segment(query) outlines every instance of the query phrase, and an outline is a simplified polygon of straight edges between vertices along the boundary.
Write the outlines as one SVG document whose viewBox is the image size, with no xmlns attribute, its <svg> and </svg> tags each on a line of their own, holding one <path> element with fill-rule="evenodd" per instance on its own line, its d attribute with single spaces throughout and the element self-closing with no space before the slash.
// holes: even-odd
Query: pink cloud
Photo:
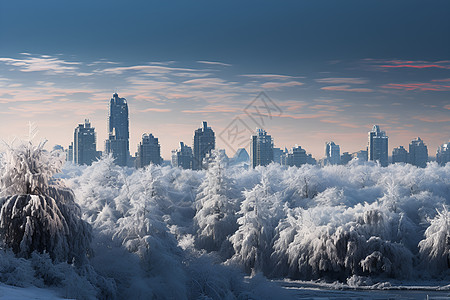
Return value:
<svg viewBox="0 0 450 300">
<path fill-rule="evenodd" d="M 435 116 L 431 117 L 421 116 L 414 116 L 413 118 L 424 122 L 431 123 L 437 123 L 450 122 L 450 117 L 441 117 Z"/>
<path fill-rule="evenodd" d="M 263 89 L 268 89 L 266 90 L 273 89 L 278 89 L 284 87 L 290 87 L 299 86 L 303 85 L 303 83 L 296 81 L 291 81 L 287 82 L 267 82 L 261 85 Z"/>
<path fill-rule="evenodd" d="M 410 91 L 414 90 L 423 91 L 449 91 L 450 89 L 450 85 L 441 84 L 425 83 L 410 83 L 400 84 L 390 83 L 385 85 L 381 86 L 381 88 L 390 89 L 396 89 Z"/>
<path fill-rule="evenodd" d="M 323 90 L 332 91 L 339 91 L 356 92 L 373 92 L 373 90 L 368 88 L 351 88 L 351 86 L 349 85 L 340 85 L 336 86 L 328 86 L 320 88 Z"/>
</svg>

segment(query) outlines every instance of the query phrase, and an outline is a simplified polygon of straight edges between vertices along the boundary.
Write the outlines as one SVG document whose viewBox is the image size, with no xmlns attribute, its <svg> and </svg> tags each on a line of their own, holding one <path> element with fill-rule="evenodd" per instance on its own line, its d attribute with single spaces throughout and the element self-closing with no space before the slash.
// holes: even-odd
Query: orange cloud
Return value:
<svg viewBox="0 0 450 300">
<path fill-rule="evenodd" d="M 323 90 L 332 91 L 338 91 L 355 92 L 373 92 L 373 90 L 368 88 L 351 88 L 350 85 L 340 85 L 336 86 L 328 86 L 320 88 Z"/>
</svg>

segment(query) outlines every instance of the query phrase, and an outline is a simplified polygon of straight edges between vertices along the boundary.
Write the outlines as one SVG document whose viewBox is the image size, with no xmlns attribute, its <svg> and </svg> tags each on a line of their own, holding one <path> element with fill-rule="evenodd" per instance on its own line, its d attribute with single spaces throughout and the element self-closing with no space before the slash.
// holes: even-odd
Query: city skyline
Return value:
<svg viewBox="0 0 450 300">
<path fill-rule="evenodd" d="M 267 1 L 253 2 L 247 6 L 234 1 L 215 5 L 201 1 L 189 4 L 175 1 L 185 9 L 173 11 L 168 3 L 137 3 L 135 8 L 112 0 L 108 6 L 81 1 L 69 11 L 59 4 L 49 1 L 37 3 L 26 1 L 30 9 L 25 12 L 19 4 L 12 2 L 0 4 L 0 121 L 0 138 L 6 141 L 26 135 L 28 121 L 35 122 L 40 132 L 38 137 L 47 138 L 49 147 L 58 144 L 68 147 L 74 127 L 85 119 L 89 119 L 97 132 L 98 150 L 104 150 L 103 143 L 108 137 L 106 126 L 108 100 L 115 91 L 129 102 L 130 146 L 133 152 L 145 132 L 154 134 L 160 140 L 162 157 L 168 161 L 181 140 L 192 147 L 192 135 L 203 119 L 216 131 L 218 148 L 224 148 L 230 157 L 238 147 L 223 140 L 223 133 L 237 117 L 249 128 L 246 132 L 248 139 L 257 127 L 263 127 L 274 137 L 275 147 L 282 148 L 300 145 L 315 157 L 323 158 L 323 144 L 331 140 L 341 146 L 341 153 L 365 149 L 368 129 L 378 123 L 389 136 L 389 154 L 400 145 L 407 146 L 412 139 L 420 136 L 428 146 L 429 156 L 435 156 L 437 148 L 450 140 L 450 42 L 448 36 L 450 22 L 446 13 L 450 8 L 449 1 L 437 1 L 425 6 L 419 1 L 398 1 L 391 3 L 347 1 L 349 9 L 338 9 L 340 4 L 330 1 L 287 1 L 281 6 Z M 279 107 L 279 112 L 260 126 L 243 111 L 262 91 Z M 115 17 L 120 17 L 121 22 L 115 22 Z"/>
</svg>

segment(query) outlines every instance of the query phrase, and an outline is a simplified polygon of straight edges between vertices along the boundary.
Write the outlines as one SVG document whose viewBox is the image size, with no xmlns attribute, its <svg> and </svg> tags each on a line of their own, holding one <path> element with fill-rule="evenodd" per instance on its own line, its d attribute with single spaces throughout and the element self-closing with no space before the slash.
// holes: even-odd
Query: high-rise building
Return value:
<svg viewBox="0 0 450 300">
<path fill-rule="evenodd" d="M 402 146 L 400 146 L 398 147 L 393 149 L 392 156 L 392 163 L 407 163 L 408 161 L 408 153 L 406 149 Z"/>
<path fill-rule="evenodd" d="M 352 159 L 352 155 L 348 152 L 343 152 L 345 153 L 342 153 L 340 160 L 340 164 L 345 165 L 349 163 Z"/>
<path fill-rule="evenodd" d="M 340 164 L 340 149 L 339 145 L 336 145 L 332 140 L 331 142 L 327 142 L 325 147 L 325 151 L 327 162 L 328 164 L 332 164 L 335 165 Z"/>
<path fill-rule="evenodd" d="M 250 158 L 253 168 L 257 166 L 265 166 L 271 163 L 274 157 L 273 152 L 273 141 L 271 136 L 267 134 L 265 130 L 261 129 L 257 129 L 256 134 L 252 135 L 251 139 L 250 148 Z"/>
<path fill-rule="evenodd" d="M 73 142 L 71 142 L 71 143 L 68 148 L 67 150 L 66 148 L 66 161 L 69 162 L 73 163 Z"/>
<path fill-rule="evenodd" d="M 194 155 L 193 162 L 193 170 L 199 170 L 203 168 L 203 160 L 208 153 L 209 155 L 214 148 L 215 150 L 215 136 L 214 132 L 211 128 L 207 126 L 207 122 L 204 121 L 202 124 L 203 126 L 195 131 L 194 137 L 193 148 Z"/>
<path fill-rule="evenodd" d="M 379 125 L 374 125 L 372 129 L 368 134 L 368 160 L 373 161 L 379 161 L 380 165 L 384 167 L 388 165 L 388 137 L 384 131 L 381 131 Z"/>
<path fill-rule="evenodd" d="M 297 145 L 291 149 L 287 154 L 286 157 L 285 164 L 289 166 L 295 166 L 299 167 L 302 165 L 307 163 L 307 157 L 306 150 L 304 149 L 300 146 Z"/>
<path fill-rule="evenodd" d="M 450 162 L 450 142 L 443 144 L 437 148 L 436 159 L 437 163 L 441 165 L 445 165 L 446 163 Z"/>
<path fill-rule="evenodd" d="M 426 167 L 426 165 L 428 161 L 428 152 L 427 147 L 424 143 L 423 140 L 418 137 L 418 138 L 412 141 L 409 145 L 409 162 L 414 165 L 420 167 Z"/>
<path fill-rule="evenodd" d="M 136 159 L 135 163 L 137 168 L 142 168 L 146 166 L 150 165 L 150 163 L 157 164 L 161 164 L 162 160 L 160 153 L 160 145 L 158 139 L 151 134 L 146 134 L 146 133 L 142 135 L 142 140 L 138 146 L 136 154 Z"/>
<path fill-rule="evenodd" d="M 192 169 L 193 159 L 193 157 L 192 148 L 186 145 L 182 142 L 180 142 L 180 148 L 172 151 L 172 166 L 176 167 L 180 167 L 184 169 Z"/>
<path fill-rule="evenodd" d="M 366 150 L 359 150 L 359 151 L 352 153 L 352 158 L 356 158 L 361 161 L 368 161 L 368 151 Z"/>
<path fill-rule="evenodd" d="M 129 158 L 129 126 L 128 109 L 127 100 L 124 98 L 120 98 L 116 92 L 110 100 L 109 106 L 108 127 L 108 138 L 105 143 L 105 150 L 107 154 L 112 153 L 116 164 L 122 166 L 126 166 L 128 162 Z"/>
<path fill-rule="evenodd" d="M 282 158 L 285 153 L 281 148 L 273 148 L 273 162 L 281 164 L 282 162 Z"/>
<path fill-rule="evenodd" d="M 96 141 L 96 137 L 95 128 L 91 127 L 91 125 L 88 119 L 86 119 L 84 124 L 80 124 L 76 127 L 74 132 L 73 153 L 73 159 L 74 163 L 81 165 L 91 165 L 93 161 L 97 160 Z"/>
</svg>

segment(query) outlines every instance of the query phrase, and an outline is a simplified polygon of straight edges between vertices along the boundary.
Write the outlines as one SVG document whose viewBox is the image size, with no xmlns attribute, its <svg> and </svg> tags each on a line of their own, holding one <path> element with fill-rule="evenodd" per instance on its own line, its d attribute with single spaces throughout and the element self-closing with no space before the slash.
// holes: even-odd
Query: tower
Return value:
<svg viewBox="0 0 450 300">
<path fill-rule="evenodd" d="M 379 125 L 374 125 L 372 129 L 368 134 L 368 161 L 379 161 L 380 165 L 384 167 L 388 165 L 388 137 L 384 131 L 381 131 Z"/>
<path fill-rule="evenodd" d="M 199 170 L 203 168 L 203 160 L 208 153 L 209 155 L 214 148 L 215 150 L 215 136 L 214 132 L 211 128 L 207 126 L 207 122 L 204 121 L 201 128 L 197 129 L 194 134 L 194 142 L 193 149 L 194 153 L 193 166 L 193 170 Z"/>
<path fill-rule="evenodd" d="M 124 98 L 120 98 L 115 92 L 110 100 L 109 106 L 108 127 L 108 138 L 105 143 L 105 150 L 107 154 L 112 153 L 116 164 L 122 166 L 126 166 L 129 158 L 129 126 L 128 109 L 127 100 Z"/>
<path fill-rule="evenodd" d="M 75 128 L 74 135 L 74 139 L 72 151 L 73 159 L 74 163 L 81 165 L 91 165 L 93 161 L 97 160 L 96 141 L 96 137 L 95 128 L 91 127 L 91 125 L 88 119 L 86 119 L 84 124 L 80 124 Z"/>
<path fill-rule="evenodd" d="M 267 134 L 265 130 L 261 129 L 257 129 L 256 134 L 251 136 L 250 151 L 251 161 L 253 168 L 260 165 L 265 166 L 271 163 L 274 157 L 273 152 L 273 141 L 271 136 Z"/>
</svg>

